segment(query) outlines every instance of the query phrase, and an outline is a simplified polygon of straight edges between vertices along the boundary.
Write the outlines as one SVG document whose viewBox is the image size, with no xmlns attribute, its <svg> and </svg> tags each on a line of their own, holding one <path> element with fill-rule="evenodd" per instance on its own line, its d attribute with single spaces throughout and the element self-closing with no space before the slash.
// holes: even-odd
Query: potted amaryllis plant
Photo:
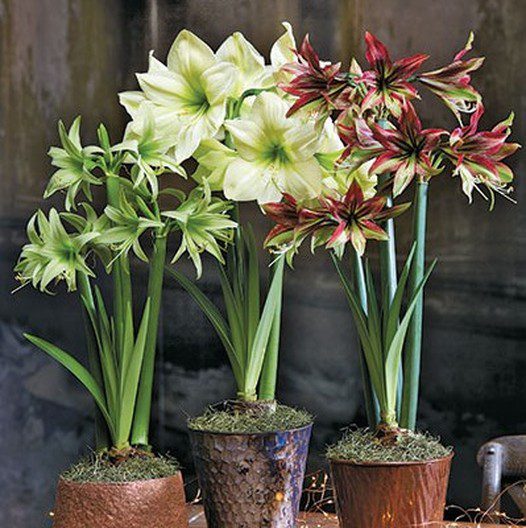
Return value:
<svg viewBox="0 0 526 528">
<path fill-rule="evenodd" d="M 315 200 L 299 200 L 297 196 L 285 194 L 280 202 L 265 205 L 265 210 L 278 223 L 268 236 L 267 245 L 291 259 L 304 239 L 311 236 L 313 248 L 324 245 L 329 251 L 347 296 L 360 340 L 364 390 L 369 429 L 349 429 L 339 443 L 328 448 L 341 526 L 366 528 L 419 526 L 442 520 L 452 453 L 434 438 L 416 431 L 423 310 L 423 288 L 434 265 L 425 270 L 426 209 L 429 181 L 445 171 L 461 178 L 463 191 L 471 200 L 474 189 L 494 204 L 495 192 L 509 198 L 512 170 L 501 161 L 517 149 L 519 145 L 506 142 L 514 115 L 487 131 L 478 131 L 478 124 L 483 111 L 481 96 L 471 85 L 470 73 L 482 66 L 482 58 L 464 58 L 472 45 L 473 36 L 450 64 L 437 70 L 419 73 L 427 55 L 417 55 L 393 62 L 383 44 L 368 32 L 366 36 L 368 69 L 363 71 L 354 58 L 347 72 L 340 65 L 320 61 L 306 37 L 294 61 L 283 68 L 293 76 L 279 86 L 296 99 L 288 115 L 307 113 L 325 122 L 328 116 L 335 119 L 344 148 L 338 155 L 319 157 L 332 176 L 325 179 L 322 191 Z M 452 130 L 423 128 L 413 103 L 418 97 L 417 84 L 428 88 L 440 98 L 459 120 L 458 126 Z M 412 248 L 398 276 L 394 220 L 409 204 L 393 205 L 393 201 L 414 183 Z M 369 266 L 362 259 L 367 239 L 378 240 L 381 288 L 377 289 Z M 343 258 L 347 249 L 350 272 Z"/>
<path fill-rule="evenodd" d="M 67 129 L 59 123 L 60 147 L 53 147 L 48 151 L 57 170 L 51 177 L 43 197 L 48 198 L 57 193 L 65 193 L 64 207 L 39 210 L 31 217 L 27 227 L 28 242 L 23 248 L 15 269 L 17 279 L 24 285 L 29 284 L 47 294 L 64 285 L 66 291 L 77 293 L 84 317 L 89 363 L 86 367 L 71 354 L 37 336 L 26 334 L 27 339 L 68 369 L 88 390 L 97 406 L 96 448 L 93 455 L 68 470 L 60 477 L 54 513 L 54 525 L 58 528 L 145 527 L 186 526 L 188 522 L 181 474 L 175 459 L 154 455 L 149 443 L 149 430 L 156 345 L 161 305 L 164 269 L 171 256 L 167 257 L 168 238 L 176 236 L 180 244 L 173 261 L 187 252 L 200 274 L 202 252 L 206 251 L 221 259 L 221 248 L 232 238 L 234 223 L 227 214 L 230 204 L 212 195 L 206 185 L 197 186 L 188 194 L 177 188 L 160 186 L 159 178 L 168 173 L 185 174 L 174 158 L 173 149 L 155 133 L 151 108 L 146 110 L 141 121 L 128 128 L 122 142 L 112 145 L 104 125 L 98 128 L 98 145 L 82 146 L 80 134 L 80 117 Z M 141 297 L 135 288 L 143 273 L 131 260 L 132 253 L 146 264 L 148 272 L 146 294 Z M 112 292 L 105 292 L 97 283 L 106 272 L 114 283 Z"/>
<path fill-rule="evenodd" d="M 142 91 L 124 95 L 123 99 L 134 119 L 140 118 L 143 105 L 154 104 L 156 122 L 165 139 L 177 143 L 180 136 L 187 148 L 180 152 L 180 160 L 191 157 L 199 163 L 193 177 L 233 202 L 231 216 L 239 225 L 225 259 L 218 267 L 226 315 L 185 275 L 169 266 L 168 271 L 199 305 L 214 327 L 225 349 L 237 388 L 232 400 L 213 406 L 202 415 L 188 420 L 194 456 L 209 526 L 230 528 L 250 526 L 294 527 L 298 513 L 312 420 L 307 413 L 279 404 L 275 400 L 278 363 L 284 260 L 281 256 L 271 263 L 267 291 L 263 296 L 258 259 L 258 244 L 250 226 L 243 222 L 238 201 L 256 201 L 261 204 L 278 200 L 283 192 L 291 192 L 309 199 L 321 192 L 325 170 L 317 156 L 342 148 L 334 123 L 329 120 L 319 131 L 316 120 L 286 116 L 291 110 L 291 98 L 277 86 L 290 77 L 281 67 L 295 59 L 295 43 L 290 25 L 285 23 L 286 31 L 272 47 L 270 65 L 239 32 L 228 37 L 215 53 L 201 39 L 185 30 L 178 35 L 164 65 L 152 57 L 148 72 L 137 76 Z M 172 119 L 188 125 L 170 127 Z"/>
</svg>

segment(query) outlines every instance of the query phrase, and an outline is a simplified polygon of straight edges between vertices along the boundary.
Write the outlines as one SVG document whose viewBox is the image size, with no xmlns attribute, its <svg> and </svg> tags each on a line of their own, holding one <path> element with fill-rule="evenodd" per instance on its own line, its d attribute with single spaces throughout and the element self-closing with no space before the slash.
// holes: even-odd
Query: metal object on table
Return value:
<svg viewBox="0 0 526 528">
<path fill-rule="evenodd" d="M 514 435 L 499 437 L 488 442 L 481 447 L 477 456 L 478 465 L 483 469 L 481 508 L 487 513 L 487 517 L 498 524 L 499 518 L 496 514 L 500 509 L 500 499 L 502 491 L 502 480 L 507 479 L 517 480 L 526 479 L 526 435 Z M 526 516 L 526 493 L 523 485 L 510 485 L 507 490 L 524 515 Z"/>
<path fill-rule="evenodd" d="M 182 476 L 180 472 L 173 476 L 163 478 L 123 483 L 79 483 L 59 479 L 53 521 L 53 528 L 165 528 L 172 527 L 183 528 L 188 527 L 188 520 Z"/>
<path fill-rule="evenodd" d="M 408 528 L 412 526 L 426 526 L 442 521 L 446 502 L 446 494 L 453 454 L 446 457 L 424 462 L 356 463 L 344 460 L 330 460 L 333 487 L 335 492 L 338 513 L 341 528 Z"/>
<path fill-rule="evenodd" d="M 214 433 L 198 431 L 190 431 L 191 440 L 197 475 L 202 493 L 205 512 L 209 528 L 295 528 L 298 514 L 312 425 L 297 429 L 279 432 L 247 434 Z"/>
</svg>

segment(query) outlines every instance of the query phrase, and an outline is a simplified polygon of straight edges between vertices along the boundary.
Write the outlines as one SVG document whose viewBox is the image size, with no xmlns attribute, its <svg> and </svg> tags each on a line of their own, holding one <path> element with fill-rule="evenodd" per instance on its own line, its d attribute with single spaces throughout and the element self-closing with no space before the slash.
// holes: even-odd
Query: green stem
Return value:
<svg viewBox="0 0 526 528">
<path fill-rule="evenodd" d="M 259 399 L 264 400 L 274 400 L 275 398 L 278 371 L 280 339 L 282 304 L 283 283 L 281 278 L 281 289 L 278 295 L 280 299 L 275 312 L 264 361 L 260 380 L 259 393 Z M 276 273 L 284 274 L 284 268 L 274 264 L 272 274 L 271 281 Z"/>
<path fill-rule="evenodd" d="M 113 296 L 114 318 L 116 326 L 116 340 L 117 344 L 116 357 L 120 363 L 122 357 L 124 325 L 127 304 L 132 305 L 132 295 L 131 278 L 129 260 L 128 256 L 122 255 L 115 260 L 113 267 Z M 117 177 L 108 173 L 106 181 L 108 204 L 113 207 L 118 208 L 120 204 L 120 183 Z"/>
<path fill-rule="evenodd" d="M 90 309 L 95 311 L 95 305 L 89 277 L 83 273 L 79 273 L 79 293 L 81 303 L 82 313 L 87 345 L 89 370 L 92 375 L 100 387 L 104 387 L 103 377 L 98 349 L 96 340 L 87 310 L 82 299 L 90 305 Z M 109 430 L 104 418 L 98 407 L 95 405 L 94 413 L 95 433 L 95 444 L 97 452 L 111 447 L 111 438 Z"/>
<path fill-rule="evenodd" d="M 373 389 L 364 353 L 362 348 L 359 344 L 359 354 L 360 366 L 365 403 L 368 425 L 371 429 L 375 429 L 380 420 L 380 415 L 378 399 Z M 354 280 L 362 308 L 366 314 L 368 309 L 367 292 L 363 263 L 361 258 L 356 251 L 352 251 L 351 260 L 351 264 Z M 336 258 L 333 254 L 333 259 Z"/>
<path fill-rule="evenodd" d="M 384 228 L 388 236 L 388 240 L 379 242 L 380 267 L 382 294 L 388 296 L 384 303 L 385 306 L 390 305 L 395 295 L 398 283 L 397 274 L 396 247 L 395 226 L 392 218 L 385 221 Z M 397 413 L 400 417 L 402 397 L 403 377 L 403 368 L 401 364 L 398 375 L 397 396 Z M 394 203 L 390 192 L 387 196 L 386 207 L 392 207 Z M 379 181 L 380 186 L 389 179 L 389 175 L 385 174 L 380 176 Z"/>
<path fill-rule="evenodd" d="M 145 446 L 149 446 L 149 432 L 155 363 L 155 356 L 159 324 L 159 318 L 161 306 L 163 281 L 167 247 L 167 237 L 164 233 L 155 238 L 153 252 L 151 259 L 147 297 L 150 301 L 150 308 L 147 333 L 140 382 L 135 411 L 132 432 L 132 444 Z"/>
<path fill-rule="evenodd" d="M 417 304 L 408 329 L 404 363 L 404 379 L 402 405 L 400 425 L 411 430 L 415 430 L 417 412 L 421 355 L 423 312 L 423 290 L 418 296 Z M 428 182 L 419 182 L 416 187 L 415 194 L 415 202 L 413 218 L 413 238 L 416 245 L 415 259 L 411 271 L 408 284 L 408 293 L 409 299 L 413 296 L 424 275 L 425 257 L 425 244 L 428 186 Z"/>
</svg>

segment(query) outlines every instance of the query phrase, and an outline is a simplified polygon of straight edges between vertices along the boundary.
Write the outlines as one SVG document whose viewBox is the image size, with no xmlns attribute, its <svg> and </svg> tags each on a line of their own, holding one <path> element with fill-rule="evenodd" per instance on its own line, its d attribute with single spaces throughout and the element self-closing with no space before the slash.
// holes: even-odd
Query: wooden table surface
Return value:
<svg viewBox="0 0 526 528">
<path fill-rule="evenodd" d="M 325 516 L 320 514 L 307 514 L 306 516 L 302 515 L 298 528 L 338 528 L 338 523 L 336 517 L 332 515 Z M 191 506 L 190 511 L 190 528 L 206 528 L 206 523 L 202 509 L 200 506 Z M 443 528 L 467 528 L 471 527 L 484 528 L 503 528 L 503 525 L 477 524 L 467 523 L 458 523 L 450 521 L 444 521 L 444 523 L 440 525 Z M 436 528 L 440 528 L 437 525 L 432 525 Z"/>
</svg>

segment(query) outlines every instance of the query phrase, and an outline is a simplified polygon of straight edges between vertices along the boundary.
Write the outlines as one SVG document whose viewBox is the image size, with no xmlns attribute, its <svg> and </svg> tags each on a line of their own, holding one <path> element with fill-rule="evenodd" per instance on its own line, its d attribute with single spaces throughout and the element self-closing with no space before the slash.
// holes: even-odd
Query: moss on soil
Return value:
<svg viewBox="0 0 526 528">
<path fill-rule="evenodd" d="M 357 462 L 404 462 L 432 460 L 447 456 L 452 452 L 452 448 L 443 446 L 438 439 L 428 434 L 408 432 L 400 436 L 394 444 L 385 444 L 371 431 L 367 429 L 348 429 L 337 443 L 327 448 L 326 456 L 330 459 L 339 459 Z"/>
<path fill-rule="evenodd" d="M 167 477 L 174 475 L 179 471 L 180 467 L 178 463 L 174 458 L 167 456 L 132 457 L 122 461 L 117 464 L 111 461 L 106 454 L 92 454 L 72 466 L 61 475 L 65 480 L 82 483 L 90 482 L 97 483 L 121 483 Z"/>
<path fill-rule="evenodd" d="M 255 412 L 238 412 L 231 410 L 220 410 L 210 407 L 201 415 L 188 419 L 188 426 L 191 430 L 222 433 L 238 433 L 242 434 L 274 432 L 295 429 L 303 427 L 313 422 L 313 416 L 305 410 L 301 410 L 278 404 L 275 411 Z"/>
</svg>

